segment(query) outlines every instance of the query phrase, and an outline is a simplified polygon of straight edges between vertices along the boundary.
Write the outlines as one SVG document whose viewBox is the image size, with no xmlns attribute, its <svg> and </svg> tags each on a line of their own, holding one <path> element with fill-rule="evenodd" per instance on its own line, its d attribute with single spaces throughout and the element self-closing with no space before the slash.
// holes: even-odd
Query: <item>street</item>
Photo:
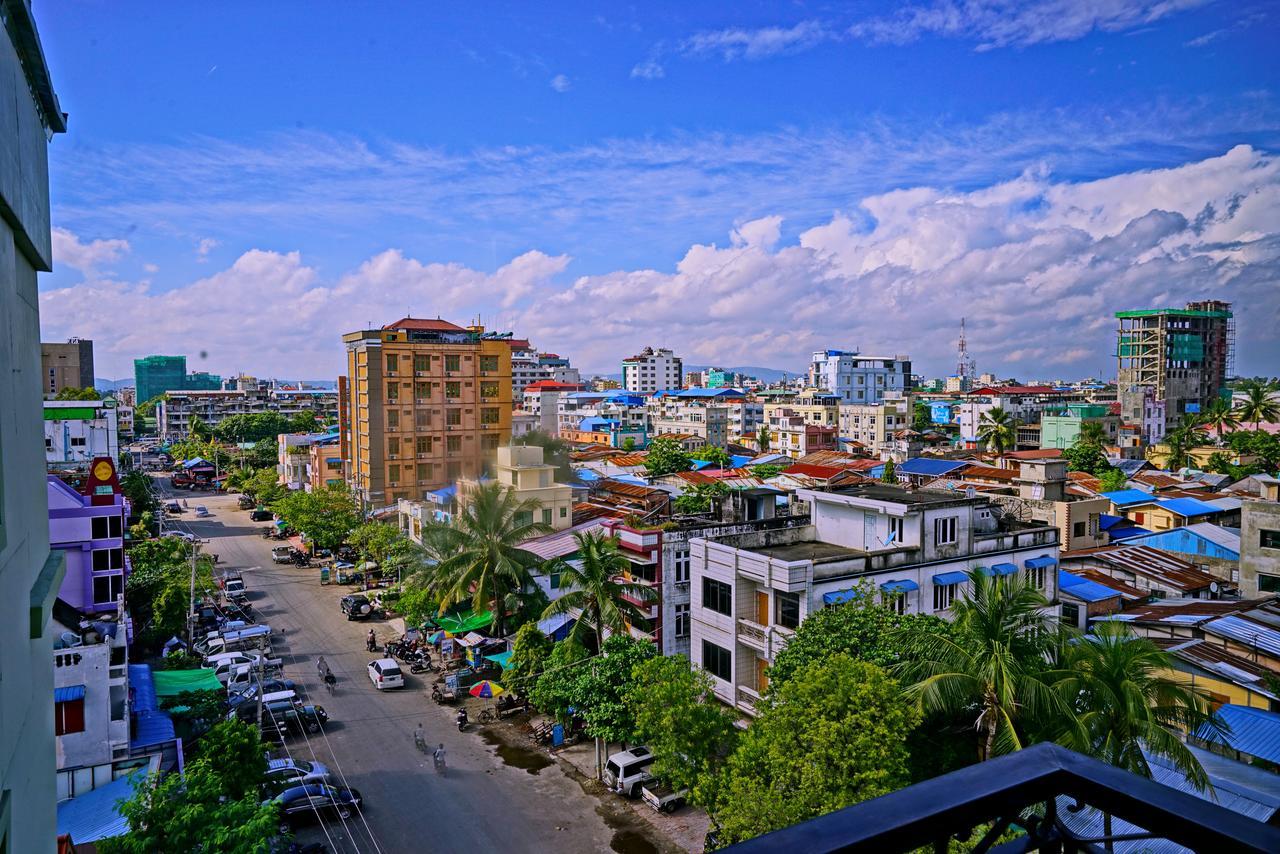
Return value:
<svg viewBox="0 0 1280 854">
<path fill-rule="evenodd" d="M 350 588 L 320 584 L 318 569 L 272 564 L 269 549 L 278 543 L 260 537 L 264 523 L 251 523 L 247 512 L 237 509 L 235 496 L 174 492 L 157 478 L 159 494 L 187 499 L 191 508 L 169 522 L 210 542 L 203 549 L 221 556 L 217 570 L 240 569 L 259 620 L 272 626 L 276 655 L 284 660 L 285 676 L 299 684 L 299 694 L 325 708 L 330 717 L 321 734 L 290 740 L 286 746 L 291 757 L 327 763 L 339 783 L 360 790 L 364 807 L 350 820 L 329 819 L 298 831 L 299 842 L 322 842 L 337 852 L 460 851 L 659 851 L 670 845 L 647 836 L 654 831 L 604 805 L 552 762 L 504 747 L 502 759 L 474 723 L 466 733 L 457 732 L 453 709 L 431 702 L 429 680 L 404 670 L 405 689 L 377 692 L 366 675 L 365 633 L 372 625 L 381 644 L 397 634 L 387 622 L 347 622 L 337 602 Z M 447 753 L 447 776 L 435 775 L 430 756 L 415 750 L 413 732 L 423 722 L 429 744 L 444 743 Z M 317 677 L 316 659 L 322 654 L 338 681 L 331 696 Z M 213 515 L 195 519 L 195 506 L 204 505 Z"/>
</svg>

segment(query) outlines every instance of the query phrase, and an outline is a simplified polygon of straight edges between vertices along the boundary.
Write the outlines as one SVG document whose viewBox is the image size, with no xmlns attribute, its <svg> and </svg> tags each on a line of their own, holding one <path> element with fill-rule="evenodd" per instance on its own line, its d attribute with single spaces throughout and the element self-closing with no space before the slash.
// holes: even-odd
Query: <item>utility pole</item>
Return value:
<svg viewBox="0 0 1280 854">
<path fill-rule="evenodd" d="M 188 636 L 188 642 L 193 649 L 195 642 L 194 633 L 196 609 L 195 598 L 195 584 L 197 561 L 197 543 L 190 543 L 191 553 L 191 563 L 189 597 Z"/>
<path fill-rule="evenodd" d="M 259 653 L 257 679 L 257 725 L 261 739 L 263 729 L 262 723 L 263 705 L 263 698 L 264 672 L 266 656 L 266 643 L 264 642 L 259 644 Z"/>
</svg>

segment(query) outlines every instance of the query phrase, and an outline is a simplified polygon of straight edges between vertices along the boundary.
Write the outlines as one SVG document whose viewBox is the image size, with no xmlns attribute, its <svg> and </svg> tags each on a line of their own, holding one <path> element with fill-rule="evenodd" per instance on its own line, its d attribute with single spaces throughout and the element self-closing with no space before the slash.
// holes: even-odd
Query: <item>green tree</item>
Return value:
<svg viewBox="0 0 1280 854">
<path fill-rule="evenodd" d="M 542 631 L 534 621 L 521 626 L 516 632 L 512 645 L 512 653 L 504 670 L 502 680 L 504 687 L 521 694 L 527 695 L 546 666 L 553 649 L 554 644 Z"/>
<path fill-rule="evenodd" d="M 635 450 L 636 444 L 635 438 L 631 436 L 625 436 L 621 445 L 622 450 L 629 453 Z"/>
<path fill-rule="evenodd" d="M 993 576 L 976 569 L 970 573 L 971 590 L 952 604 L 952 632 L 948 635 L 908 628 L 894 634 L 906 658 L 894 669 L 909 685 L 907 692 L 922 712 L 956 716 L 977 713 L 974 724 L 979 734 L 979 760 L 1022 749 L 1032 727 L 1050 731 L 1070 731 L 1075 725 L 1071 710 L 1041 677 L 1055 649 L 1054 621 L 1043 612 L 1049 604 L 1042 593 L 1021 576 Z"/>
<path fill-rule="evenodd" d="M 1274 436 L 1264 431 L 1238 431 L 1227 435 L 1227 446 L 1238 455 L 1256 456 L 1264 469 L 1273 472 L 1280 468 L 1280 436 Z"/>
<path fill-rule="evenodd" d="M 728 485 L 722 482 L 700 483 L 687 490 L 675 499 L 673 506 L 676 512 L 682 514 L 699 514 L 711 512 L 716 501 L 730 494 L 731 490 Z"/>
<path fill-rule="evenodd" d="M 761 454 L 769 453 L 771 445 L 771 435 L 767 425 L 761 423 L 756 436 L 758 449 Z"/>
<path fill-rule="evenodd" d="M 151 478 L 140 470 L 131 470 L 123 475 L 120 479 L 121 490 L 131 504 L 132 512 L 135 516 L 147 511 L 154 511 L 158 505 L 153 495 Z"/>
<path fill-rule="evenodd" d="M 266 749 L 256 726 L 235 719 L 221 721 L 202 736 L 197 744 L 196 764 L 203 763 L 216 768 L 224 795 L 234 799 L 257 793 L 263 784 L 268 766 Z"/>
<path fill-rule="evenodd" d="M 787 682 L 742 737 L 716 781 L 713 812 L 723 843 L 735 843 L 891 792 L 908 783 L 906 736 L 919 721 L 919 713 L 903 694 L 897 682 L 878 666 L 841 654 L 824 661 L 809 663 Z"/>
<path fill-rule="evenodd" d="M 274 468 L 263 468 L 255 471 L 243 482 L 241 487 L 244 493 L 252 497 L 261 505 L 265 507 L 271 507 L 289 494 L 289 490 L 279 483 L 278 475 Z"/>
<path fill-rule="evenodd" d="M 897 484 L 897 479 L 894 461 L 891 458 L 885 461 L 880 478 L 880 481 L 887 484 Z"/>
<path fill-rule="evenodd" d="M 1222 444 L 1227 434 L 1239 428 L 1240 422 L 1230 401 L 1224 398 L 1217 397 L 1201 413 L 1204 426 L 1213 428 L 1217 436 L 1218 443 Z"/>
<path fill-rule="evenodd" d="M 138 541 L 128 548 L 132 571 L 126 583 L 126 596 L 136 622 L 145 628 L 144 634 L 149 642 L 161 642 L 169 637 L 184 633 L 191 605 L 192 567 L 192 545 L 175 536 Z M 195 589 L 198 597 L 215 589 L 212 577 L 212 560 L 206 555 L 198 555 L 195 562 Z"/>
<path fill-rule="evenodd" d="M 931 409 L 929 405 L 921 401 L 917 401 L 913 404 L 912 411 L 912 429 L 918 432 L 926 432 L 932 429 L 934 425 Z"/>
<path fill-rule="evenodd" d="M 946 636 L 952 633 L 949 621 L 927 614 L 900 614 L 875 602 L 875 590 L 867 583 L 860 590 L 862 595 L 848 602 L 824 607 L 812 613 L 801 622 L 792 638 L 778 655 L 767 673 L 771 692 L 788 681 L 809 662 L 822 661 L 841 654 L 888 668 L 902 660 L 902 650 L 897 641 L 897 634 L 902 631 L 925 632 Z"/>
<path fill-rule="evenodd" d="M 1271 397 L 1278 388 L 1274 382 L 1249 381 L 1240 387 L 1246 396 L 1237 409 L 1240 421 L 1253 423 L 1253 430 L 1258 431 L 1261 423 L 1273 423 L 1280 420 L 1280 404 Z"/>
<path fill-rule="evenodd" d="M 692 801 L 706 805 L 709 799 L 709 778 L 728 755 L 736 741 L 735 716 L 713 696 L 711 677 L 700 668 L 693 667 L 686 656 L 657 656 L 638 663 L 632 675 L 632 685 L 628 702 L 634 713 L 636 735 L 653 753 L 656 759 L 650 772 L 678 789 L 690 789 Z"/>
<path fill-rule="evenodd" d="M 534 521 L 534 516 L 542 507 L 535 499 L 520 500 L 513 490 L 497 482 L 485 482 L 471 491 L 456 512 L 447 532 L 431 533 L 428 529 L 440 526 L 424 526 L 424 539 L 438 538 L 445 551 L 438 564 L 414 575 L 414 584 L 429 584 L 440 600 L 442 609 L 461 602 L 470 602 L 476 612 L 491 608 L 494 616 L 493 630 L 498 637 L 505 636 L 508 593 L 518 593 L 532 586 L 531 568 L 541 563 L 536 556 L 520 547 L 525 540 L 552 531 L 551 525 Z"/>
<path fill-rule="evenodd" d="M 80 388 L 68 386 L 59 390 L 53 398 L 56 401 L 94 401 L 104 399 L 104 395 L 92 387 Z"/>
<path fill-rule="evenodd" d="M 606 742 L 632 742 L 636 740 L 636 723 L 633 708 L 629 701 L 635 682 L 635 672 L 638 665 L 659 655 L 652 641 L 636 639 L 627 634 L 614 634 L 605 641 L 601 655 L 579 667 L 574 707 L 579 710 L 587 725 L 587 733 Z"/>
<path fill-rule="evenodd" d="M 200 733 L 224 718 L 226 711 L 226 691 L 206 689 L 205 690 L 185 691 L 173 696 L 162 699 L 160 706 L 167 711 L 175 721 L 188 727 L 189 732 Z"/>
<path fill-rule="evenodd" d="M 731 455 L 725 449 L 709 445 L 704 445 L 689 453 L 692 459 L 708 462 L 714 467 L 722 470 L 728 468 L 732 465 Z"/>
<path fill-rule="evenodd" d="M 1101 421 L 1093 420 L 1083 420 L 1075 444 L 1082 446 L 1092 446 L 1101 450 L 1106 443 L 1107 433 Z"/>
<path fill-rule="evenodd" d="M 277 435 L 290 432 L 306 432 L 291 430 L 291 420 L 277 412 L 260 412 L 258 413 L 242 413 L 230 416 L 220 421 L 213 431 L 213 435 L 219 440 L 232 443 L 241 443 L 246 442 L 255 443 L 261 440 L 271 439 L 274 447 Z"/>
<path fill-rule="evenodd" d="M 977 430 L 978 436 L 985 446 L 998 454 L 1006 452 L 1015 446 L 1018 422 L 1016 418 L 1002 407 L 997 406 L 983 413 Z"/>
<path fill-rule="evenodd" d="M 1205 445 L 1208 440 L 1199 416 L 1193 413 L 1184 414 L 1176 426 L 1163 438 L 1168 450 L 1167 468 L 1171 471 L 1194 466 L 1195 462 L 1190 452 L 1194 449 Z"/>
<path fill-rule="evenodd" d="M 139 403 L 135 409 L 135 415 L 145 418 L 149 418 L 153 416 L 157 405 L 161 400 L 167 400 L 167 394 L 160 394 L 146 401 Z"/>
<path fill-rule="evenodd" d="M 285 432 L 309 434 L 319 432 L 321 427 L 319 419 L 317 415 L 314 411 L 309 410 L 297 413 L 290 419 Z"/>
<path fill-rule="evenodd" d="M 206 422 L 193 412 L 189 417 L 188 422 L 188 437 L 193 440 L 201 442 L 207 442 L 213 438 L 213 432 Z"/>
<path fill-rule="evenodd" d="M 274 472 L 278 457 L 278 446 L 276 438 L 266 438 L 258 440 L 250 449 L 240 452 L 239 459 L 241 465 L 250 467 L 254 469 L 271 468 Z"/>
<path fill-rule="evenodd" d="M 1122 490 L 1128 488 L 1128 478 L 1121 469 L 1111 468 L 1099 476 L 1100 485 L 1099 492 L 1110 492 Z"/>
<path fill-rule="evenodd" d="M 1077 441 L 1076 443 L 1062 451 L 1062 457 L 1068 461 L 1068 470 L 1096 474 L 1107 471 L 1111 467 L 1100 446 Z"/>
<path fill-rule="evenodd" d="M 616 633 L 625 633 L 629 624 L 643 619 L 643 610 L 627 598 L 645 602 L 656 600 L 657 592 L 646 584 L 625 579 L 622 575 L 629 572 L 631 564 L 619 551 L 617 538 L 589 530 L 574 535 L 579 559 L 572 562 L 561 562 L 557 567 L 562 595 L 548 605 L 542 615 L 543 619 L 557 615 L 580 614 L 573 632 L 579 636 L 588 620 L 596 640 L 596 648 L 601 650 L 606 629 Z"/>
<path fill-rule="evenodd" d="M 578 685 L 582 670 L 587 664 L 590 654 L 583 645 L 572 636 L 555 644 L 542 671 L 531 688 L 529 698 L 534 706 L 562 723 L 569 721 L 571 708 L 577 708 L 581 693 Z"/>
<path fill-rule="evenodd" d="M 389 558 L 410 548 L 413 544 L 397 526 L 378 521 L 369 521 L 357 526 L 346 539 L 347 544 L 357 551 L 363 560 L 377 563 L 381 568 Z"/>
<path fill-rule="evenodd" d="M 439 599 L 431 590 L 425 587 L 405 585 L 396 604 L 397 609 L 403 617 L 407 626 L 420 626 L 429 618 L 435 616 L 440 612 Z"/>
<path fill-rule="evenodd" d="M 686 471 L 692 469 L 692 462 L 688 453 L 684 451 L 676 441 L 668 438 L 658 437 L 649 444 L 644 464 L 647 474 L 652 477 L 656 477 L 677 472 Z"/>
<path fill-rule="evenodd" d="M 753 476 L 765 480 L 776 476 L 785 470 L 785 466 L 774 464 L 761 464 L 749 467 Z"/>
<path fill-rule="evenodd" d="M 361 523 L 361 518 L 354 500 L 344 484 L 325 485 L 310 492 L 292 492 L 272 503 L 271 508 L 289 527 L 302 533 L 319 549 L 336 550 Z"/>
</svg>

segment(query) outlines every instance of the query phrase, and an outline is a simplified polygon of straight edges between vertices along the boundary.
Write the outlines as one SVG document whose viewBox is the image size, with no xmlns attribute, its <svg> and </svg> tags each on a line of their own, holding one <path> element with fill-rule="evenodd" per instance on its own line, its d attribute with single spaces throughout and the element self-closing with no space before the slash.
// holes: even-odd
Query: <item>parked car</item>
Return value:
<svg viewBox="0 0 1280 854">
<path fill-rule="evenodd" d="M 326 784 L 315 783 L 288 788 L 274 799 L 279 808 L 280 832 L 287 835 L 298 824 L 316 820 L 324 814 L 335 815 L 341 820 L 349 819 L 362 802 L 362 798 L 358 790 Z"/>
<path fill-rule="evenodd" d="M 243 578 L 236 576 L 226 577 L 223 587 L 223 593 L 227 599 L 233 601 L 245 599 L 247 596 L 247 591 L 244 584 Z"/>
<path fill-rule="evenodd" d="M 398 664 L 393 658 L 382 658 L 368 663 L 367 670 L 370 679 L 378 690 L 393 688 L 403 688 L 405 684 L 403 676 Z"/>
<path fill-rule="evenodd" d="M 195 509 L 195 513 L 197 517 L 207 517 L 212 516 L 210 512 L 206 507 L 202 505 L 198 505 Z"/>
<path fill-rule="evenodd" d="M 184 512 L 183 508 L 179 502 L 175 500 L 176 501 L 170 501 L 166 503 L 164 508 L 166 512 L 180 514 Z"/>
<path fill-rule="evenodd" d="M 297 705 L 289 701 L 281 701 L 272 703 L 264 703 L 263 722 L 263 734 L 268 739 L 277 742 L 283 742 L 288 736 L 303 733 L 318 733 L 329 718 L 323 707 L 310 705 Z M 256 713 L 256 703 L 249 706 Z M 237 708 L 244 709 L 247 704 L 243 704 Z"/>
<path fill-rule="evenodd" d="M 273 512 L 263 509 L 256 509 L 251 512 L 250 517 L 251 520 L 256 522 L 263 521 L 273 521 Z"/>
<path fill-rule="evenodd" d="M 642 786 L 655 778 L 648 772 L 656 758 L 647 747 L 638 746 L 610 755 L 605 765 L 604 782 L 610 790 L 631 798 L 639 797 Z"/>
<path fill-rule="evenodd" d="M 281 564 L 293 562 L 294 550 L 292 546 L 277 546 L 272 549 L 271 553 L 273 563 Z"/>
<path fill-rule="evenodd" d="M 253 509 L 256 505 L 254 499 L 247 495 L 241 494 L 237 500 L 238 507 L 242 510 L 246 510 Z"/>
<path fill-rule="evenodd" d="M 689 794 L 689 789 L 676 790 L 666 783 L 655 780 L 641 786 L 641 795 L 644 801 L 658 812 L 672 813 L 685 803 Z"/>
<path fill-rule="evenodd" d="M 349 621 L 368 618 L 372 612 L 372 606 L 367 597 L 360 594 L 352 594 L 341 597 L 340 604 L 341 611 L 346 615 Z"/>
<path fill-rule="evenodd" d="M 265 775 L 266 783 L 270 790 L 278 792 L 301 785 L 326 784 L 331 782 L 329 769 L 324 764 L 300 759 L 283 758 L 268 760 L 268 767 Z"/>
<path fill-rule="evenodd" d="M 256 672 L 250 666 L 245 666 L 236 670 L 231 680 L 227 682 L 228 692 L 228 705 L 233 708 L 247 702 L 256 702 L 259 690 L 263 692 L 264 697 L 272 693 L 288 690 L 295 690 L 297 685 L 291 680 L 276 678 L 265 678 L 259 688 Z"/>
</svg>

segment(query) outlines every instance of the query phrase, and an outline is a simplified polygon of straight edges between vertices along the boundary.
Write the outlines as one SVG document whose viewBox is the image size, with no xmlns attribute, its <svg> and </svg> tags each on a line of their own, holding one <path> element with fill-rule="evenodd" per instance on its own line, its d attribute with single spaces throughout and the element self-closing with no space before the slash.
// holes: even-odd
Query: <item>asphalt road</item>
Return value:
<svg viewBox="0 0 1280 854">
<path fill-rule="evenodd" d="M 477 732 L 458 733 L 451 708 L 434 705 L 429 696 L 430 683 L 405 671 L 405 689 L 377 692 L 366 675 L 365 633 L 372 624 L 381 642 L 395 633 L 387 623 L 348 622 L 337 605 L 347 587 L 320 585 L 318 569 L 272 565 L 269 549 L 278 542 L 261 538 L 262 523 L 253 523 L 230 496 L 182 492 L 191 508 L 176 519 L 178 525 L 211 542 L 204 549 L 220 555 L 219 569 L 240 568 L 259 619 L 284 635 L 273 646 L 284 663 L 286 677 L 304 686 L 306 695 L 330 714 L 322 735 L 292 739 L 286 747 L 294 758 L 316 759 L 328 765 L 340 782 L 360 790 L 365 801 L 361 814 L 343 823 L 334 819 L 300 831 L 299 841 L 321 841 L 337 852 L 467 851 L 471 852 L 628 851 L 657 850 L 633 828 L 610 826 L 598 801 L 554 764 L 532 772 L 505 763 Z M 435 774 L 429 757 L 414 749 L 413 731 L 422 721 L 429 741 L 446 745 L 448 770 L 444 779 Z M 317 678 L 315 661 L 322 654 L 338 681 L 331 696 Z M 205 505 L 213 516 L 196 520 L 195 505 Z"/>
</svg>

